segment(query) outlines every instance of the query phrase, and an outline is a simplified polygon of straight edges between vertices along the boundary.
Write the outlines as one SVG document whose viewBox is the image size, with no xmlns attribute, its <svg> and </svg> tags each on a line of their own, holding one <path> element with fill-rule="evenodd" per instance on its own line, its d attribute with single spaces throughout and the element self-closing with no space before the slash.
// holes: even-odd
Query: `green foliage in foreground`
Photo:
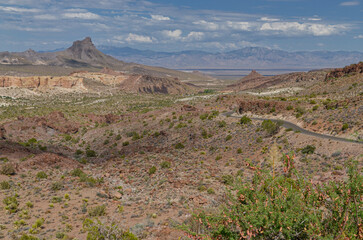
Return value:
<svg viewBox="0 0 363 240">
<path fill-rule="evenodd" d="M 87 235 L 87 240 L 138 240 L 138 239 L 135 235 L 128 231 L 125 231 L 119 228 L 116 224 L 112 224 L 108 226 L 103 224 L 98 220 L 97 219 L 94 221 L 90 219 L 86 219 L 83 223 L 83 228 L 88 232 Z"/>
<path fill-rule="evenodd" d="M 222 210 L 217 213 L 202 212 L 194 216 L 187 228 L 192 239 L 214 239 L 227 240 L 248 238 L 249 239 L 362 239 L 363 235 L 362 221 L 363 217 L 362 205 L 363 189 L 363 178 L 358 169 L 356 163 L 350 165 L 348 171 L 349 179 L 345 182 L 330 182 L 326 184 L 314 184 L 300 176 L 294 167 L 292 159 L 286 158 L 284 170 L 286 174 L 274 178 L 270 173 L 255 168 L 255 173 L 252 183 L 243 183 L 239 180 L 228 194 L 228 198 Z"/>
</svg>

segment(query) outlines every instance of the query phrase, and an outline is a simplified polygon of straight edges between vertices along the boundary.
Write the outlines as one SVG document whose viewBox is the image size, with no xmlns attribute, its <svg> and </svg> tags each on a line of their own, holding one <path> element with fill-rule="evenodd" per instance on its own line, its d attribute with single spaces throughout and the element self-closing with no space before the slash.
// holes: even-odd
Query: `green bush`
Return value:
<svg viewBox="0 0 363 240">
<path fill-rule="evenodd" d="M 245 115 L 243 116 L 242 116 L 240 120 L 240 124 L 250 124 L 252 121 L 250 118 Z"/>
<path fill-rule="evenodd" d="M 227 123 L 223 120 L 218 122 L 218 127 L 221 128 L 226 127 Z"/>
<path fill-rule="evenodd" d="M 207 212 L 203 211 L 197 214 L 191 219 L 187 229 L 188 233 L 195 239 L 219 239 L 223 240 L 244 239 L 335 239 L 361 239 L 362 231 L 361 227 L 362 219 L 361 202 L 363 191 L 363 177 L 357 167 L 357 163 L 349 166 L 348 173 L 349 178 L 346 182 L 338 181 L 319 185 L 311 183 L 309 179 L 300 176 L 298 172 L 292 166 L 289 160 L 288 165 L 284 164 L 286 169 L 289 165 L 292 175 L 280 175 L 275 177 L 268 171 L 264 171 L 257 168 L 253 168 L 255 172 L 252 182 L 244 183 L 240 181 L 235 184 L 232 191 L 228 191 L 224 204 L 219 211 Z"/>
<path fill-rule="evenodd" d="M 77 168 L 75 169 L 70 172 L 71 177 L 72 176 L 77 177 L 81 177 L 82 175 L 86 175 L 81 169 Z"/>
<path fill-rule="evenodd" d="M 62 190 L 64 186 L 63 183 L 59 182 L 53 182 L 51 185 L 51 190 L 55 191 Z"/>
<path fill-rule="evenodd" d="M 227 135 L 225 139 L 225 141 L 228 141 L 232 139 L 232 136 L 231 135 Z"/>
<path fill-rule="evenodd" d="M 344 131 L 348 129 L 349 127 L 350 126 L 346 123 L 344 123 L 342 127 L 342 131 Z"/>
<path fill-rule="evenodd" d="M 7 181 L 3 181 L 1 182 L 0 183 L 0 189 L 3 190 L 7 190 L 11 188 L 11 186 L 9 182 Z"/>
<path fill-rule="evenodd" d="M 92 157 L 96 157 L 96 152 L 93 150 L 88 149 L 87 151 L 86 149 L 86 156 L 90 158 Z"/>
<path fill-rule="evenodd" d="M 14 213 L 18 211 L 18 208 L 19 204 L 17 200 L 17 195 L 12 195 L 14 196 L 10 196 L 3 199 L 3 203 L 5 204 L 5 210 L 6 210 L 10 213 Z"/>
<path fill-rule="evenodd" d="M 125 141 L 125 143 L 124 141 L 122 145 L 124 146 L 128 146 L 129 145 L 129 141 Z"/>
<path fill-rule="evenodd" d="M 93 217 L 100 216 L 104 216 L 106 213 L 106 206 L 104 205 L 99 205 L 101 206 L 92 207 L 94 208 L 89 208 L 88 211 L 89 216 Z"/>
<path fill-rule="evenodd" d="M 171 167 L 171 163 L 167 161 L 164 161 L 160 164 L 161 168 L 170 168 Z"/>
<path fill-rule="evenodd" d="M 157 170 L 155 166 L 152 166 L 149 170 L 148 172 L 150 176 L 151 175 L 154 174 L 156 171 Z"/>
<path fill-rule="evenodd" d="M 175 145 L 175 149 L 183 149 L 186 147 L 181 143 L 180 142 Z"/>
<path fill-rule="evenodd" d="M 305 146 L 302 150 L 301 148 L 301 153 L 306 154 L 313 154 L 316 149 L 316 147 L 312 145 L 309 145 Z"/>
<path fill-rule="evenodd" d="M 16 171 L 15 173 L 15 169 L 14 166 L 10 163 L 6 163 L 8 164 L 3 165 L 1 169 L 0 173 L 4 175 L 15 175 Z"/>
<path fill-rule="evenodd" d="M 87 240 L 138 240 L 138 239 L 135 235 L 128 231 L 125 231 L 121 229 L 114 223 L 110 225 L 105 225 L 102 223 L 97 219 L 94 221 L 90 219 L 85 219 L 83 223 L 83 228 L 87 233 Z"/>
<path fill-rule="evenodd" d="M 41 171 L 37 173 L 36 177 L 40 179 L 46 179 L 48 177 L 46 173 L 43 171 Z"/>
<path fill-rule="evenodd" d="M 275 134 L 279 131 L 280 127 L 282 124 L 278 122 L 274 122 L 270 120 L 264 120 L 262 123 L 262 129 L 268 133 L 269 135 L 273 135 Z"/>
<path fill-rule="evenodd" d="M 227 185 L 232 185 L 234 181 L 234 179 L 232 175 L 223 175 L 222 178 L 222 183 L 223 183 Z"/>
</svg>

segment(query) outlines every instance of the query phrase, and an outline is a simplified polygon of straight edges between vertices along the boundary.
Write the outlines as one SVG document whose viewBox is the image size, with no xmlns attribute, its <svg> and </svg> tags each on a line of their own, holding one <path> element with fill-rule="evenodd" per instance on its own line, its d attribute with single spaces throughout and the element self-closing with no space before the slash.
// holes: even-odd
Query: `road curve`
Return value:
<svg viewBox="0 0 363 240">
<path fill-rule="evenodd" d="M 323 134 L 318 133 L 307 130 L 298 126 L 293 123 L 289 122 L 285 120 L 274 119 L 264 118 L 255 118 L 251 117 L 252 120 L 262 120 L 260 121 L 266 120 L 270 120 L 274 122 L 279 122 L 283 124 L 281 126 L 285 128 L 291 128 L 292 130 L 301 132 L 303 134 L 312 136 L 320 138 L 332 140 L 336 141 L 352 143 L 363 144 L 363 142 L 361 141 L 352 140 Z M 241 116 L 235 116 L 231 115 L 235 112 L 225 112 L 227 113 L 222 113 L 223 116 L 237 118 L 241 118 Z"/>
</svg>

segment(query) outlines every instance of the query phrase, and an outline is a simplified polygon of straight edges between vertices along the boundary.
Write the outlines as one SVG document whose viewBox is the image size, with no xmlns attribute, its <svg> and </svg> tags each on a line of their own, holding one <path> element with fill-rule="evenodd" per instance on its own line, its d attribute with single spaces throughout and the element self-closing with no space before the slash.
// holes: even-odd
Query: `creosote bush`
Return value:
<svg viewBox="0 0 363 240">
<path fill-rule="evenodd" d="M 242 116 L 240 120 L 240 124 L 250 124 L 252 121 L 250 118 L 245 115 L 243 116 Z"/>
<path fill-rule="evenodd" d="M 8 164 L 3 165 L 1 169 L 0 173 L 4 175 L 15 175 L 16 171 L 15 173 L 15 169 L 14 166 L 10 163 L 6 163 Z"/>
<path fill-rule="evenodd" d="M 249 168 L 254 171 L 253 181 L 245 183 L 239 180 L 234 184 L 231 190 L 227 192 L 227 199 L 219 212 L 207 212 L 203 211 L 195 214 L 186 229 L 191 239 L 218 239 L 222 240 L 245 239 L 362 239 L 363 235 L 361 201 L 363 193 L 363 177 L 360 173 L 357 162 L 349 164 L 347 172 L 349 177 L 348 181 L 332 182 L 324 184 L 314 184 L 300 175 L 294 166 L 294 155 L 285 155 L 283 161 L 285 174 L 274 177 L 269 170 L 263 170 L 248 164 Z"/>
<path fill-rule="evenodd" d="M 87 240 L 138 240 L 138 239 L 135 235 L 128 231 L 125 231 L 121 229 L 114 223 L 110 225 L 106 225 L 97 219 L 93 220 L 86 218 L 83 223 L 83 228 L 87 233 Z"/>
</svg>

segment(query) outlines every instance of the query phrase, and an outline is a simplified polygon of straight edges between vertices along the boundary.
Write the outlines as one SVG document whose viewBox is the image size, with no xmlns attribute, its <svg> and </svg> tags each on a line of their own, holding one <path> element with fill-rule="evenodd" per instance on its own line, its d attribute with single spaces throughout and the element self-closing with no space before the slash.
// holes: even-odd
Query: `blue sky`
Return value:
<svg viewBox="0 0 363 240">
<path fill-rule="evenodd" d="M 96 45 L 107 45 L 164 51 L 199 50 L 218 52 L 228 51 L 246 47 L 257 46 L 290 51 L 311 50 L 334 50 L 363 51 L 363 0 L 254 0 L 154 0 L 143 1 L 121 0 L 0 0 L 0 51 L 23 51 L 30 48 L 37 50 L 49 50 L 68 47 L 75 40 L 90 36 Z"/>
</svg>

